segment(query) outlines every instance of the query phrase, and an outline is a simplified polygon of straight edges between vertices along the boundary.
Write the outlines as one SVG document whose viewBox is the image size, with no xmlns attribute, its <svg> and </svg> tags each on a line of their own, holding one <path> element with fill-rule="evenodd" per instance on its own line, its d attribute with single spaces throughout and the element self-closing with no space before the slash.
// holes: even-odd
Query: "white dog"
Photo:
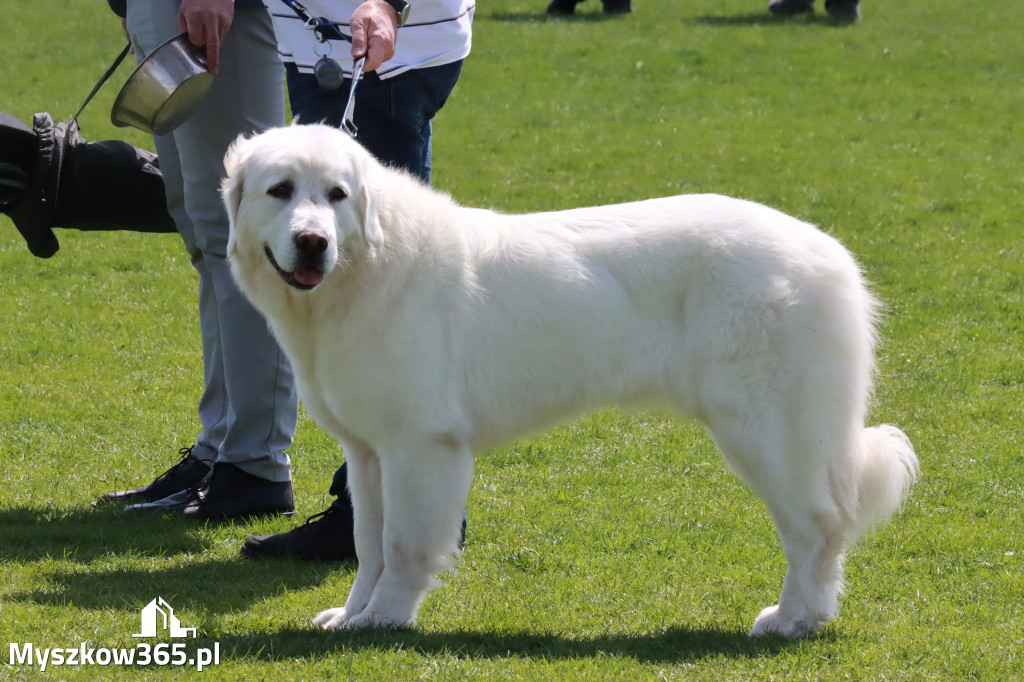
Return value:
<svg viewBox="0 0 1024 682">
<path fill-rule="evenodd" d="M 779 604 L 761 610 L 750 634 L 780 633 L 792 637 L 813 633 L 837 614 L 845 551 L 865 529 L 896 511 L 917 474 L 917 460 L 908 438 L 895 426 L 864 427 L 873 369 L 875 304 L 852 257 L 838 242 L 814 227 L 759 204 L 713 195 L 691 195 L 551 213 L 512 215 L 462 207 L 403 173 L 383 167 L 347 135 L 328 126 L 278 128 L 235 143 L 227 156 L 223 196 L 232 222 L 228 256 L 241 289 L 267 318 L 297 374 L 301 398 L 312 417 L 343 444 L 349 467 L 359 569 L 345 606 L 320 613 L 314 622 L 328 629 L 411 624 L 437 573 L 450 569 L 477 453 L 599 407 L 667 405 L 706 424 L 733 470 L 765 502 L 781 537 L 788 568 Z"/>
</svg>

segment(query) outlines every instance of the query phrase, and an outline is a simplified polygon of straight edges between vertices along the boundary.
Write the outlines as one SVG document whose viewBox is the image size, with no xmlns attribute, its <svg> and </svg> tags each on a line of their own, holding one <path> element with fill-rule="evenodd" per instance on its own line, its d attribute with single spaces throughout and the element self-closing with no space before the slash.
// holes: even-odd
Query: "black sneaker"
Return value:
<svg viewBox="0 0 1024 682">
<path fill-rule="evenodd" d="M 790 16 L 805 13 L 809 13 L 813 12 L 813 0 L 770 0 L 768 7 L 768 11 L 773 14 L 780 16 Z"/>
<path fill-rule="evenodd" d="M 585 0 L 552 0 L 548 6 L 546 11 L 548 14 L 559 15 L 569 15 L 574 13 L 576 4 Z"/>
<path fill-rule="evenodd" d="M 142 512 L 153 511 L 177 514 L 199 520 L 209 519 L 214 520 L 282 515 L 290 515 L 294 509 L 291 481 L 273 482 L 248 473 L 230 463 L 218 462 L 203 480 L 193 487 L 153 502 L 132 505 L 125 508 L 125 512 Z"/>
<path fill-rule="evenodd" d="M 351 506 L 340 499 L 324 511 L 309 517 L 304 524 L 286 532 L 274 535 L 251 536 L 244 542 L 240 551 L 242 556 L 250 559 L 287 558 L 315 561 L 342 561 L 356 559 L 353 532 L 353 518 Z M 465 549 L 466 540 L 467 518 L 464 514 L 461 526 L 459 549 Z"/>
<path fill-rule="evenodd" d="M 130 504 L 156 501 L 194 486 L 209 474 L 212 464 L 199 459 L 192 455 L 192 446 L 179 449 L 180 460 L 150 483 L 137 489 L 113 492 L 100 495 L 93 504 L 116 502 L 124 504 Z"/>
<path fill-rule="evenodd" d="M 860 0 L 826 0 L 825 7 L 828 14 L 831 18 L 837 21 L 851 23 L 857 21 L 861 16 L 858 6 Z"/>
<path fill-rule="evenodd" d="M 290 558 L 314 561 L 342 561 L 356 558 L 353 535 L 353 520 L 351 508 L 335 502 L 323 512 L 310 516 L 304 524 L 286 532 L 274 535 L 252 536 L 245 541 L 240 551 L 242 556 L 251 559 L 276 558 Z"/>
</svg>

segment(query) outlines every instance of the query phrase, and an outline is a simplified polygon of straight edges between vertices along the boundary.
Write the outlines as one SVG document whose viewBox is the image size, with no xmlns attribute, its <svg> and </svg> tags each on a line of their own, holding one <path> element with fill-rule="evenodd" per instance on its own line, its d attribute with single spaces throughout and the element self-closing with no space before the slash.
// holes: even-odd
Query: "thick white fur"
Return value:
<svg viewBox="0 0 1024 682">
<path fill-rule="evenodd" d="M 435 575 L 450 568 L 477 452 L 602 406 L 668 405 L 705 423 L 732 468 L 767 505 L 782 541 L 788 567 L 779 604 L 762 610 L 750 633 L 812 634 L 837 614 L 845 551 L 865 529 L 896 511 L 917 474 L 917 460 L 908 438 L 895 426 L 864 427 L 872 380 L 875 307 L 857 265 L 843 246 L 814 227 L 763 205 L 716 195 L 691 195 L 559 212 L 516 215 L 466 208 L 400 172 L 383 167 L 345 134 L 326 126 L 291 126 L 237 141 L 228 155 L 224 197 L 232 222 L 229 255 L 240 286 L 267 319 L 298 374 L 301 398 L 312 417 L 343 444 L 349 466 L 359 570 L 345 606 L 324 611 L 314 621 L 325 628 L 412 624 Z M 304 291 L 287 285 L 264 253 L 268 247 L 282 270 L 290 271 L 297 259 L 294 236 L 312 232 L 328 240 L 321 284 Z M 294 184 L 292 197 L 281 199 L 267 193 L 284 179 Z"/>
</svg>

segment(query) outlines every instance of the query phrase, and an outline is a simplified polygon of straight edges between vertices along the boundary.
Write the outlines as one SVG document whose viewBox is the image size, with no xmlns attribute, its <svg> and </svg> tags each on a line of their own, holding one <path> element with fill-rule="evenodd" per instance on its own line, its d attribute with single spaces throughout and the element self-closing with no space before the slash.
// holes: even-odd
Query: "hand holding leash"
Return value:
<svg viewBox="0 0 1024 682">
<path fill-rule="evenodd" d="M 370 72 L 374 71 L 394 56 L 397 37 L 398 15 L 394 8 L 382 0 L 374 0 L 361 3 L 351 17 L 352 45 L 351 53 L 354 59 L 366 58 L 365 70 Z"/>
</svg>

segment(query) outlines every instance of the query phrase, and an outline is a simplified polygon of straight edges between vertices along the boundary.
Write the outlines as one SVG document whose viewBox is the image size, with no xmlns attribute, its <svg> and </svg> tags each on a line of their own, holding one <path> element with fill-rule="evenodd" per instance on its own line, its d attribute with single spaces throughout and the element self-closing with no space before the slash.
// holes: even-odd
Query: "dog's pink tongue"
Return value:
<svg viewBox="0 0 1024 682">
<path fill-rule="evenodd" d="M 293 276 L 296 282 L 303 286 L 307 286 L 311 287 L 320 284 L 323 279 L 324 275 L 322 270 L 315 268 L 301 268 L 293 271 Z"/>
</svg>

